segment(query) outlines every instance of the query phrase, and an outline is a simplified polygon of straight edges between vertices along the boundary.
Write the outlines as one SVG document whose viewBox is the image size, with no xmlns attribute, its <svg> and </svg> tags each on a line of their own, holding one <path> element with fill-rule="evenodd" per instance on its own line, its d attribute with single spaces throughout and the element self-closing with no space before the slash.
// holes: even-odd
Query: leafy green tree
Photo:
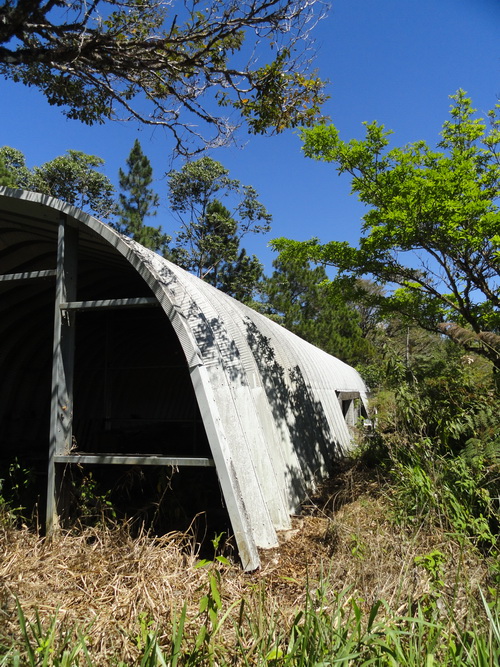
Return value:
<svg viewBox="0 0 500 667">
<path fill-rule="evenodd" d="M 40 89 L 50 104 L 64 108 L 67 116 L 90 124 L 101 123 L 108 119 L 131 119 L 168 128 L 174 135 L 177 151 L 187 155 L 189 136 L 198 144 L 219 145 L 230 139 L 235 126 L 224 114 L 216 114 L 213 102 L 236 110 L 251 133 L 279 132 L 288 127 L 311 125 L 318 116 L 324 98 L 324 83 L 311 72 L 309 32 L 323 12 L 323 4 L 317 0 L 249 0 L 245 3 L 213 0 L 205 4 L 147 0 L 97 0 L 93 2 L 56 0 L 8 0 L 0 5 L 0 76 Z M 260 53 L 264 61 L 258 66 L 255 55 Z"/>
<path fill-rule="evenodd" d="M 206 156 L 196 161 L 186 163 L 179 171 L 171 171 L 168 175 L 169 197 L 172 211 L 177 215 L 181 225 L 170 255 L 171 259 L 187 270 L 227 293 L 243 301 L 249 300 L 262 273 L 261 264 L 255 256 L 251 257 L 240 246 L 241 238 L 250 233 L 265 233 L 269 231 L 271 216 L 258 200 L 256 190 L 250 186 L 242 186 L 238 180 L 229 178 L 228 170 L 219 163 Z M 221 203 L 221 197 L 227 197 L 235 203 L 232 212 Z"/>
<path fill-rule="evenodd" d="M 66 155 L 57 157 L 32 170 L 26 167 L 25 158 L 21 151 L 8 147 L 3 147 L 0 151 L 0 158 L 14 179 L 15 187 L 31 190 L 52 196 L 83 209 L 104 220 L 113 214 L 115 208 L 114 195 L 114 188 L 110 180 L 97 169 L 104 164 L 104 160 L 96 156 L 86 154 L 80 151 L 69 150 Z"/>
<path fill-rule="evenodd" d="M 3 146 L 0 150 L 0 162 L 3 167 L 2 185 L 22 189 L 33 189 L 33 176 L 26 164 L 25 157 L 21 151 L 8 146 Z"/>
<path fill-rule="evenodd" d="M 104 164 L 104 160 L 96 156 L 86 154 L 80 151 L 68 150 L 66 155 L 60 156 L 33 169 L 33 184 L 35 190 L 61 199 L 66 202 L 93 213 L 102 220 L 111 216 L 115 211 L 114 188 L 109 179 L 97 169 Z"/>
<path fill-rule="evenodd" d="M 122 191 L 119 195 L 118 218 L 117 229 L 123 233 L 130 236 L 144 246 L 156 251 L 164 251 L 170 239 L 168 235 L 163 234 L 160 229 L 145 224 L 145 220 L 149 217 L 156 216 L 159 203 L 159 197 L 150 186 L 153 180 L 153 171 L 149 160 L 142 150 L 140 142 L 136 139 L 126 162 L 129 171 L 119 170 L 119 186 Z"/>
<path fill-rule="evenodd" d="M 6 167 L 4 160 L 0 157 L 0 186 L 16 188 L 16 181 L 14 176 L 10 170 Z"/>
<path fill-rule="evenodd" d="M 277 258 L 273 263 L 274 271 L 271 277 L 265 279 L 261 285 L 262 302 L 257 308 L 288 329 L 309 342 L 352 365 L 366 362 L 372 355 L 372 348 L 368 339 L 364 337 L 360 324 L 360 316 L 355 308 L 346 303 L 343 296 L 329 287 L 325 269 L 321 267 L 311 268 L 310 263 Z"/>
<path fill-rule="evenodd" d="M 335 164 L 338 173 L 348 173 L 352 179 L 352 190 L 371 209 L 366 213 L 358 248 L 336 240 L 321 246 L 317 239 L 301 243 L 281 239 L 273 243 L 285 256 L 336 266 L 339 277 L 355 280 L 364 275 L 374 276 L 378 284 L 397 287 L 379 298 L 379 305 L 389 312 L 395 312 L 429 330 L 439 332 L 458 342 L 467 350 L 485 356 L 500 370 L 500 212 L 498 206 L 500 190 L 500 104 L 489 112 L 489 125 L 475 116 L 470 100 L 462 90 L 452 96 L 451 118 L 444 123 L 441 140 L 434 151 L 423 140 L 400 148 L 387 149 L 389 132 L 376 122 L 366 125 L 366 137 L 362 140 L 341 141 L 336 127 L 323 125 L 302 132 L 305 156 Z"/>
</svg>

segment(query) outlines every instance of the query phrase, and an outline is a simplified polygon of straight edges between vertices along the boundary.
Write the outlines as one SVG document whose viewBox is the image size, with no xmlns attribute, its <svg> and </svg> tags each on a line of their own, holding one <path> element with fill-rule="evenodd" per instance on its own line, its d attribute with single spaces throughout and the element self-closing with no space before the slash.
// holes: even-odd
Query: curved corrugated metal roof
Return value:
<svg viewBox="0 0 500 667">
<path fill-rule="evenodd" d="M 351 447 L 351 436 L 338 398 L 339 392 L 358 393 L 364 402 L 367 389 L 356 370 L 313 346 L 249 308 L 74 207 L 42 195 L 0 188 L 0 274 L 53 269 L 56 261 L 57 227 L 61 213 L 79 230 L 79 286 L 86 299 L 155 296 L 171 325 L 183 356 L 215 464 L 244 567 L 250 569 L 259 565 L 258 548 L 277 546 L 277 531 L 290 528 L 290 518 L 318 480 L 330 470 L 334 459 Z M 0 358 L 3 378 L 15 384 L 19 366 L 9 364 L 10 355 L 20 354 L 15 332 L 21 321 L 28 351 L 24 364 L 36 367 L 36 350 L 29 342 L 39 322 L 52 318 L 52 312 L 46 313 L 52 284 L 45 282 L 34 295 L 6 289 L 1 293 L 3 314 L 0 324 L 3 352 Z M 99 351 L 90 342 L 88 355 L 100 355 Z M 171 349 L 174 343 L 169 339 L 164 342 Z M 89 328 L 89 340 L 95 335 Z M 113 280 L 113 272 L 121 277 Z"/>
</svg>

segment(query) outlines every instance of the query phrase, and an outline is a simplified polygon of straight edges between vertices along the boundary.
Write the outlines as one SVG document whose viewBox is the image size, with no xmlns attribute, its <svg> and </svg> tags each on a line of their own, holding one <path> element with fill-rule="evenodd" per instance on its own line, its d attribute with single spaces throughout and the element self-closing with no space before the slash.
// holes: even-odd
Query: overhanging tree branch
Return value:
<svg viewBox="0 0 500 667">
<path fill-rule="evenodd" d="M 252 133 L 279 132 L 288 127 L 312 125 L 319 117 L 321 104 L 325 100 L 324 83 L 311 71 L 310 32 L 325 10 L 321 0 L 221 0 L 203 4 L 140 0 L 97 0 L 89 5 L 84 1 L 27 0 L 20 2 L 9 0 L 0 9 L 0 76 L 40 88 L 51 104 L 62 107 L 66 115 L 90 124 L 112 119 L 134 119 L 173 130 L 179 152 L 188 154 L 197 150 L 229 141 L 237 124 L 244 121 Z M 223 107 L 230 111 L 227 118 L 222 111 Z M 258 52 L 262 65 L 254 57 Z"/>
</svg>

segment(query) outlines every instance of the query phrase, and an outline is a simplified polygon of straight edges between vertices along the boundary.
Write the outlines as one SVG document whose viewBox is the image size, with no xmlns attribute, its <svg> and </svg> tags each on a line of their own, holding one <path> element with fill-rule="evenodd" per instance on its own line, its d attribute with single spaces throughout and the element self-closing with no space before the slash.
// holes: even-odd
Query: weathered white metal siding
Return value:
<svg viewBox="0 0 500 667">
<path fill-rule="evenodd" d="M 0 203 L 11 211 L 50 218 L 54 211 L 64 212 L 79 226 L 93 231 L 98 242 L 112 247 L 129 262 L 148 284 L 170 321 L 182 346 L 244 567 L 250 569 L 257 567 L 259 562 L 257 547 L 272 547 L 278 544 L 277 531 L 290 528 L 290 516 L 313 489 L 316 482 L 330 470 L 334 461 L 351 447 L 351 436 L 338 399 L 338 392 L 356 392 L 366 401 L 366 388 L 359 374 L 351 367 L 309 344 L 265 317 L 240 303 L 79 210 L 44 196 L 0 189 Z"/>
<path fill-rule="evenodd" d="M 331 468 L 332 460 L 347 452 L 353 443 L 336 394 L 340 391 L 358 392 L 362 400 L 366 401 L 366 388 L 359 374 L 351 367 L 306 342 L 270 320 L 181 269 L 127 239 L 127 243 L 141 255 L 142 261 L 161 277 L 161 282 L 185 316 L 196 341 L 219 412 L 225 437 L 230 444 L 232 465 L 238 480 L 244 506 L 251 509 L 248 514 L 254 541 L 260 548 L 277 545 L 276 531 L 290 528 L 290 514 L 295 512 L 316 483 Z"/>
</svg>

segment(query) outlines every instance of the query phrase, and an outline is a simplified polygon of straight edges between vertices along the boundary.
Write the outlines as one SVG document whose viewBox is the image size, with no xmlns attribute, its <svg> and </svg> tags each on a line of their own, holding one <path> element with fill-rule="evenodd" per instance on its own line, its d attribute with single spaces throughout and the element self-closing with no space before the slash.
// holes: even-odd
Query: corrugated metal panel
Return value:
<svg viewBox="0 0 500 667">
<path fill-rule="evenodd" d="M 182 286 L 182 298 L 193 321 L 192 330 L 198 342 L 206 367 L 215 369 L 213 382 L 224 410 L 224 422 L 231 436 L 237 462 L 241 462 L 240 478 L 245 479 L 249 472 L 247 456 L 237 449 L 244 444 L 254 462 L 252 467 L 258 481 L 258 492 L 266 498 L 268 507 L 274 506 L 275 528 L 285 528 L 289 522 L 284 517 L 294 511 L 314 485 L 315 476 L 321 477 L 331 466 L 331 460 L 351 447 L 351 438 L 336 395 L 337 390 L 359 391 L 362 397 L 366 396 L 366 389 L 359 375 L 349 366 L 312 346 L 268 319 L 171 264 L 169 269 L 176 277 L 169 282 Z M 255 505 L 257 490 L 250 501 Z M 168 263 L 164 261 L 163 272 L 167 271 Z M 251 489 L 251 484 L 245 484 L 245 488 Z"/>
</svg>

